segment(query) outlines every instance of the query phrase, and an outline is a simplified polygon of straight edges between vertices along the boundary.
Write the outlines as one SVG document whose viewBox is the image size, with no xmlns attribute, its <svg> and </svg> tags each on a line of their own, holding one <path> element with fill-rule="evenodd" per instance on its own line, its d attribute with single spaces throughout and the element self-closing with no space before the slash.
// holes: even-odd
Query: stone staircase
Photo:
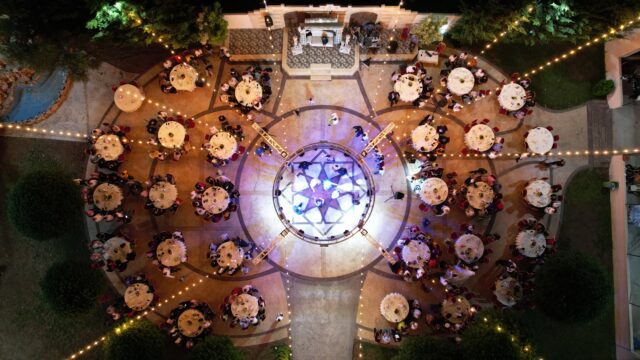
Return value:
<svg viewBox="0 0 640 360">
<path fill-rule="evenodd" d="M 329 81 L 331 80 L 331 64 L 310 64 L 310 80 L 314 80 Z"/>
</svg>

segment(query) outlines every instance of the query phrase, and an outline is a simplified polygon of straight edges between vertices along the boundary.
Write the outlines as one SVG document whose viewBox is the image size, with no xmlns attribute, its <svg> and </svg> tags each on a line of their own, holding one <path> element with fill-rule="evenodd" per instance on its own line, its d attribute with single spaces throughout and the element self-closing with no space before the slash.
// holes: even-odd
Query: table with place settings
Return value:
<svg viewBox="0 0 640 360">
<path fill-rule="evenodd" d="M 263 90 L 261 85 L 257 81 L 253 80 L 248 80 L 244 79 L 236 85 L 235 92 L 235 96 L 238 103 L 244 106 L 248 107 L 253 106 L 254 102 L 258 101 L 262 98 Z"/>
<path fill-rule="evenodd" d="M 452 70 L 447 77 L 447 86 L 449 90 L 454 94 L 460 96 L 467 94 L 472 90 L 475 84 L 475 78 L 471 71 L 464 67 L 459 67 Z"/>
<path fill-rule="evenodd" d="M 522 297 L 522 287 L 516 278 L 510 277 L 505 278 L 496 280 L 494 294 L 497 300 L 502 304 L 506 306 L 514 306 Z"/>
<path fill-rule="evenodd" d="M 168 267 L 172 267 L 177 266 L 186 260 L 186 245 L 181 241 L 177 240 L 173 238 L 169 238 L 159 243 L 156 249 L 156 254 L 159 262 L 163 265 Z"/>
<path fill-rule="evenodd" d="M 484 252 L 484 245 L 481 239 L 477 236 L 473 234 L 463 234 L 456 240 L 454 246 L 455 252 L 459 259 L 468 264 L 474 263 L 479 260 L 482 256 Z"/>
<path fill-rule="evenodd" d="M 154 207 L 161 209 L 167 209 L 171 207 L 175 202 L 177 198 L 178 194 L 176 185 L 170 183 L 165 181 L 160 181 L 153 185 L 149 191 L 149 199 L 153 203 Z"/>
<path fill-rule="evenodd" d="M 467 147 L 472 150 L 480 152 L 484 152 L 491 149 L 495 142 L 495 136 L 494 132 L 492 128 L 484 124 L 477 124 L 469 129 L 469 131 L 465 134 L 464 141 Z"/>
<path fill-rule="evenodd" d="M 230 203 L 230 197 L 227 191 L 221 187 L 217 186 L 213 186 L 206 189 L 202 196 L 202 205 L 205 210 L 211 213 L 215 214 L 219 214 L 225 211 L 228 207 Z"/>
<path fill-rule="evenodd" d="M 473 184 L 467 187 L 466 198 L 470 206 L 476 209 L 481 210 L 486 209 L 493 201 L 495 197 L 494 191 L 490 185 L 485 182 L 478 181 Z"/>
<path fill-rule="evenodd" d="M 104 259 L 109 260 L 123 262 L 127 262 L 127 256 L 134 250 L 132 250 L 130 242 L 122 237 L 116 236 L 109 239 L 105 242 L 103 246 L 104 250 Z"/>
<path fill-rule="evenodd" d="M 231 305 L 231 312 L 234 317 L 238 319 L 249 319 L 257 316 L 259 309 L 258 298 L 254 296 L 247 293 L 242 293 L 235 297 Z"/>
<path fill-rule="evenodd" d="M 501 107 L 509 111 L 516 111 L 520 109 L 525 105 L 526 99 L 526 92 L 524 88 L 520 85 L 515 83 L 510 83 L 503 86 L 498 97 L 498 100 Z"/>
<path fill-rule="evenodd" d="M 178 122 L 174 121 L 167 121 L 160 126 L 157 134 L 158 140 L 163 147 L 171 149 L 177 149 L 182 147 L 185 141 L 186 133 L 186 129 L 183 125 Z"/>
<path fill-rule="evenodd" d="M 219 159 L 225 160 L 229 159 L 236 153 L 238 146 L 237 141 L 233 135 L 228 132 L 219 131 L 211 135 L 209 142 L 209 146 L 208 150 L 211 155 Z"/>
<path fill-rule="evenodd" d="M 177 90 L 189 91 L 193 91 L 196 87 L 196 82 L 199 76 L 199 75 L 196 69 L 190 65 L 185 63 L 181 63 L 173 67 L 170 73 L 170 81 L 172 86 Z"/>
<path fill-rule="evenodd" d="M 143 103 L 145 98 L 143 94 L 141 89 L 131 84 L 125 84 L 118 87 L 114 93 L 114 102 L 117 107 L 122 111 L 127 112 L 133 112 L 139 109 Z"/>
<path fill-rule="evenodd" d="M 551 203 L 551 196 L 552 192 L 551 185 L 547 181 L 541 180 L 535 180 L 530 182 L 529 182 L 525 189 L 526 193 L 525 197 L 525 201 L 534 207 L 543 208 L 547 206 Z"/>
<path fill-rule="evenodd" d="M 402 260 L 410 267 L 415 268 L 419 268 L 424 267 L 429 260 L 431 254 L 429 246 L 425 243 L 421 241 L 415 240 L 411 240 L 402 247 L 401 254 Z"/>
<path fill-rule="evenodd" d="M 552 133 L 547 128 L 541 127 L 537 127 L 530 130 L 526 137 L 525 142 L 528 148 L 533 152 L 539 154 L 545 154 L 549 152 L 553 148 L 554 142 L 554 137 Z"/>
<path fill-rule="evenodd" d="M 217 260 L 218 265 L 224 268 L 236 268 L 242 264 L 244 260 L 244 250 L 231 241 L 227 241 L 219 246 L 217 250 L 218 257 Z"/>
<path fill-rule="evenodd" d="M 402 295 L 398 293 L 388 293 L 382 300 L 380 305 L 380 309 L 381 313 L 386 320 L 393 323 L 398 323 L 406 319 L 409 314 L 410 308 L 409 304 L 406 298 Z"/>
<path fill-rule="evenodd" d="M 545 252 L 546 248 L 546 239 L 544 235 L 533 230 L 524 230 L 519 233 L 516 237 L 516 249 L 523 255 L 530 258 L 536 258 L 540 256 Z"/>
<path fill-rule="evenodd" d="M 415 150 L 422 152 L 430 152 L 435 150 L 439 144 L 439 135 L 434 127 L 426 124 L 417 127 L 412 131 L 411 138 L 412 144 Z"/>
<path fill-rule="evenodd" d="M 442 203 L 447 199 L 448 195 L 448 187 L 445 181 L 439 178 L 433 177 L 425 180 L 422 184 L 419 194 L 421 200 L 428 205 L 438 205 Z"/>
<path fill-rule="evenodd" d="M 93 191 L 93 195 L 92 196 L 94 205 L 99 209 L 105 211 L 112 211 L 118 208 L 122 203 L 123 197 L 123 193 L 120 187 L 116 185 L 108 183 L 102 183 L 97 186 Z"/>
<path fill-rule="evenodd" d="M 107 161 L 114 161 L 118 159 L 120 155 L 122 155 L 124 151 L 124 148 L 119 137 L 114 134 L 105 134 L 98 137 L 93 145 L 97 156 Z"/>
<path fill-rule="evenodd" d="M 143 283 L 133 283 L 125 289 L 124 300 L 127 306 L 131 309 L 135 311 L 141 311 L 145 309 L 152 303 L 154 295 L 150 288 L 147 284 Z"/>
<path fill-rule="evenodd" d="M 188 309 L 182 312 L 178 318 L 178 329 L 183 336 L 190 337 L 196 337 L 204 331 L 205 325 L 206 320 L 204 314 L 198 310 L 194 309 Z"/>
<path fill-rule="evenodd" d="M 394 89 L 399 95 L 400 100 L 407 102 L 412 102 L 417 99 L 420 95 L 422 91 L 423 87 L 422 82 L 418 77 L 412 74 L 404 74 L 398 78 L 398 79 L 394 84 Z"/>
<path fill-rule="evenodd" d="M 458 324 L 462 323 L 470 316 L 471 312 L 471 305 L 467 299 L 461 296 L 459 296 L 453 299 L 445 299 L 442 304 L 441 313 L 445 320 L 453 324 Z"/>
</svg>

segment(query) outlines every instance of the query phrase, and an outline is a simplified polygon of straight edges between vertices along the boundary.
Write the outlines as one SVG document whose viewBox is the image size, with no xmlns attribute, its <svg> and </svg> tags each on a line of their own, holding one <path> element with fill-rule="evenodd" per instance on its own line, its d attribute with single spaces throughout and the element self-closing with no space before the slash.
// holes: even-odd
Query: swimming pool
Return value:
<svg viewBox="0 0 640 360">
<path fill-rule="evenodd" d="M 17 123 L 25 123 L 36 119 L 39 115 L 43 114 L 57 102 L 63 91 L 68 77 L 67 71 L 58 69 L 46 74 L 42 74 L 40 79 L 34 84 L 28 85 L 21 84 L 17 86 L 14 95 L 14 101 L 9 110 L 2 118 L 2 122 Z"/>
</svg>

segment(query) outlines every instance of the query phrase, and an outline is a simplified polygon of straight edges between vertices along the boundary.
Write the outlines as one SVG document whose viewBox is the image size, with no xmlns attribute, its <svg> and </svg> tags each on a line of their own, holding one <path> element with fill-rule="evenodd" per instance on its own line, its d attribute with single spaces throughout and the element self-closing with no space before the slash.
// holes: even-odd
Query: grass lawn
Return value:
<svg viewBox="0 0 640 360">
<path fill-rule="evenodd" d="M 398 353 L 398 349 L 390 347 L 386 347 L 366 342 L 361 342 L 358 344 L 362 344 L 362 359 L 373 360 L 388 360 L 393 358 Z"/>
<path fill-rule="evenodd" d="M 604 59 L 604 44 L 597 44 L 582 51 L 567 60 L 559 62 L 532 76 L 532 87 L 536 94 L 537 103 L 548 108 L 560 110 L 580 105 L 593 98 L 591 94 L 591 89 L 596 82 L 605 78 Z M 523 73 L 562 54 L 576 46 L 569 43 L 559 43 L 532 47 L 521 44 L 498 44 L 493 48 L 486 52 L 485 56 L 490 62 L 509 74 L 516 72 Z"/>
<path fill-rule="evenodd" d="M 103 323 L 105 319 L 104 310 L 98 304 L 87 313 L 75 316 L 60 316 L 53 312 L 43 300 L 39 282 L 50 265 L 67 257 L 88 262 L 86 232 L 84 221 L 71 231 L 68 239 L 61 239 L 44 242 L 38 242 L 21 236 L 8 221 L 5 209 L 7 192 L 15 182 L 19 175 L 31 167 L 50 164 L 52 159 L 64 165 L 64 169 L 74 176 L 83 176 L 87 158 L 81 154 L 84 143 L 46 140 L 38 140 L 3 137 L 0 141 L 0 161 L 2 168 L 0 175 L 0 256 L 0 298 L 2 302 L 0 309 L 0 359 L 52 359 L 63 358 L 98 337 L 106 333 L 108 329 Z M 94 358 L 97 354 L 93 352 L 87 359 Z"/>
<path fill-rule="evenodd" d="M 559 249 L 580 251 L 595 257 L 609 271 L 612 267 L 612 253 L 609 191 L 602 189 L 601 183 L 607 179 L 600 170 L 583 170 L 575 175 L 565 188 L 565 201 L 562 224 L 557 240 Z M 536 351 L 545 359 L 615 359 L 614 321 L 613 302 L 611 302 L 610 308 L 599 318 L 585 324 L 569 325 L 553 321 L 535 310 L 518 314 L 526 332 L 536 347 Z"/>
</svg>

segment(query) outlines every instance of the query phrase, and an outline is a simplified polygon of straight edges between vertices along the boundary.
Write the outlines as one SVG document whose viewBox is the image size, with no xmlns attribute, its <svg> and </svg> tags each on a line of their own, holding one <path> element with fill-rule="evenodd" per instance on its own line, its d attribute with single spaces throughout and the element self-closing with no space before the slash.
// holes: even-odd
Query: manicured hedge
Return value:
<svg viewBox="0 0 640 360">
<path fill-rule="evenodd" d="M 208 336 L 202 341 L 197 343 L 189 353 L 188 360 L 242 360 L 246 358 L 240 350 L 235 347 L 230 338 L 222 336 Z"/>
<path fill-rule="evenodd" d="M 148 320 L 137 321 L 127 327 L 117 334 L 112 335 L 108 337 L 103 346 L 103 358 L 106 360 L 128 360 L 132 359 L 139 360 L 156 360 L 165 358 L 166 348 L 167 344 L 165 336 L 159 328 Z"/>
<path fill-rule="evenodd" d="M 94 269 L 85 263 L 74 261 L 64 261 L 56 263 L 49 268 L 41 282 L 41 287 L 45 299 L 53 309 L 61 313 L 68 314 L 72 314 L 85 311 L 94 306 L 97 298 L 101 293 L 105 286 L 104 278 L 100 270 Z"/>
</svg>

